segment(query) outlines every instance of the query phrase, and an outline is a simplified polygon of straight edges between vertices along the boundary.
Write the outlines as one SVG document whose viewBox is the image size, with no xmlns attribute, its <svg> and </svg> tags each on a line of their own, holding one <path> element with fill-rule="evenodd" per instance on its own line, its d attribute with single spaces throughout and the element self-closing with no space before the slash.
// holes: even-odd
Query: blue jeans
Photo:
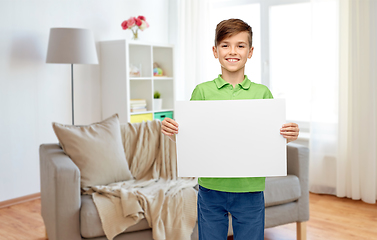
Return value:
<svg viewBox="0 0 377 240">
<path fill-rule="evenodd" d="M 228 212 L 232 214 L 232 221 L 234 240 L 264 240 L 265 209 L 264 196 L 263 192 L 252 192 L 240 193 L 224 192 L 212 190 L 199 186 L 198 199 L 198 220 L 199 240 L 226 240 L 227 236 L 229 223 Z"/>
</svg>

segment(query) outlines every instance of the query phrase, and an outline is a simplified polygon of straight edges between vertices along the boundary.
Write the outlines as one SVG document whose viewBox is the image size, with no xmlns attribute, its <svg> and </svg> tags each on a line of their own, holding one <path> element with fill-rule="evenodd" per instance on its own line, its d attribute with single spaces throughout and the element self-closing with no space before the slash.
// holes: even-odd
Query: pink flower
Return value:
<svg viewBox="0 0 377 240">
<path fill-rule="evenodd" d="M 129 29 L 133 27 L 135 24 L 135 19 L 136 18 L 132 17 L 127 20 L 127 24 Z"/>
<path fill-rule="evenodd" d="M 124 31 L 125 30 L 128 28 L 127 24 L 127 20 L 126 20 L 124 21 L 123 21 L 121 25 Z"/>
<path fill-rule="evenodd" d="M 149 25 L 146 21 L 146 18 L 143 16 L 138 16 L 137 18 L 135 17 L 131 17 L 127 20 L 123 21 L 121 25 L 124 30 L 129 29 L 130 29 L 133 31 L 132 29 L 136 26 L 138 29 L 134 29 L 136 30 L 136 33 L 139 28 L 142 32 L 145 29 L 149 27 Z"/>
<path fill-rule="evenodd" d="M 142 20 L 138 19 L 140 18 L 135 18 L 136 25 L 140 27 L 142 24 Z"/>
<path fill-rule="evenodd" d="M 149 25 L 146 21 L 141 20 L 142 23 L 140 27 L 139 25 L 140 30 L 142 30 L 142 31 L 150 26 Z"/>
</svg>

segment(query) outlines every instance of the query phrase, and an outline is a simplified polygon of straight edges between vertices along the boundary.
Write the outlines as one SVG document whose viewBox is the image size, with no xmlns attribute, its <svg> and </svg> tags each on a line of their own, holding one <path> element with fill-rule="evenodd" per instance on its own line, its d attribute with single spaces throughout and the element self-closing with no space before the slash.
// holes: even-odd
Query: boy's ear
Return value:
<svg viewBox="0 0 377 240">
<path fill-rule="evenodd" d="M 212 49 L 213 51 L 214 56 L 217 60 L 218 56 L 217 53 L 217 49 L 214 45 Z"/>
<path fill-rule="evenodd" d="M 251 47 L 249 51 L 248 58 L 250 59 L 252 57 L 253 53 L 254 47 Z"/>
</svg>

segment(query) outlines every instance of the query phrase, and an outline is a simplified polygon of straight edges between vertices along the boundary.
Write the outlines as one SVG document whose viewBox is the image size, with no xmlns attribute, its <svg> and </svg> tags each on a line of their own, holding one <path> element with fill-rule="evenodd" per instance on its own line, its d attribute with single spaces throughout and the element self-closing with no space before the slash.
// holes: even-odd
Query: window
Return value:
<svg viewBox="0 0 377 240">
<path fill-rule="evenodd" d="M 270 60 L 270 72 L 269 87 L 275 98 L 282 98 L 286 99 L 286 115 L 288 120 L 303 122 L 310 122 L 311 88 L 311 80 L 310 76 L 311 68 L 311 12 L 310 3 L 295 4 L 271 6 L 269 11 L 270 17 L 270 36 L 269 40 Z"/>
<path fill-rule="evenodd" d="M 212 0 L 211 29 L 215 29 L 216 24 L 222 20 L 232 18 L 239 18 L 245 21 L 253 28 L 254 36 L 253 44 L 255 48 L 254 56 L 247 62 L 245 74 L 254 82 L 261 83 L 269 87 L 275 98 L 285 98 L 287 105 L 287 120 L 297 122 L 302 130 L 309 130 L 310 112 L 311 81 L 309 68 L 311 59 L 309 51 L 311 42 L 311 7 L 310 0 Z M 214 61 L 209 72 L 213 75 L 219 73 L 219 67 L 218 62 Z"/>
</svg>

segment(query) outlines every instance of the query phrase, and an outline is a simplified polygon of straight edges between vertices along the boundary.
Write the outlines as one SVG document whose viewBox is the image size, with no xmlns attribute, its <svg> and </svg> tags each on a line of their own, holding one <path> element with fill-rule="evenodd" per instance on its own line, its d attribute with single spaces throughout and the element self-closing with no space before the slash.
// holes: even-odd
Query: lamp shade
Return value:
<svg viewBox="0 0 377 240">
<path fill-rule="evenodd" d="M 98 64 L 97 52 L 96 51 L 94 38 L 91 30 L 86 29 L 68 28 L 51 28 L 50 32 L 46 63 L 59 63 L 82 64 Z"/>
</svg>

